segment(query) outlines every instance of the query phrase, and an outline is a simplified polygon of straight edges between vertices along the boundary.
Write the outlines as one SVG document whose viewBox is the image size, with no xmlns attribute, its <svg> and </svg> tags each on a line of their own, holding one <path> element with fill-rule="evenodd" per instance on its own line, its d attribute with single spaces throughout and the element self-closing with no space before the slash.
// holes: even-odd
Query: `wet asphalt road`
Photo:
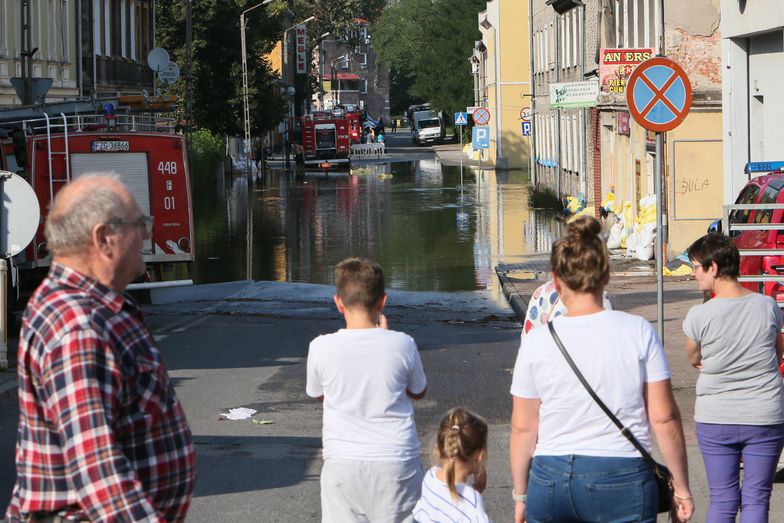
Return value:
<svg viewBox="0 0 784 523">
<path fill-rule="evenodd" d="M 194 433 L 198 463 L 197 488 L 188 520 L 198 522 L 231 521 L 320 521 L 319 497 L 321 405 L 304 394 L 307 345 L 314 336 L 343 327 L 330 301 L 332 286 L 259 282 L 210 286 L 198 296 L 191 294 L 188 302 L 146 307 L 147 317 Z M 462 404 L 484 415 L 491 426 L 489 484 L 484 498 L 493 521 L 510 521 L 513 507 L 509 499 L 511 483 L 507 462 L 508 425 L 511 403 L 508 391 L 519 337 L 519 326 L 507 305 L 487 292 L 441 293 L 392 292 L 387 312 L 391 328 L 411 334 L 417 340 L 429 382 L 427 397 L 415 404 L 417 425 L 423 449 L 423 465 L 429 468 L 435 428 L 446 409 Z M 15 428 L 15 407 L 4 405 L 0 414 L 0 508 L 7 506 L 13 475 L 11 451 Z M 233 407 L 249 407 L 259 411 L 253 418 L 273 422 L 262 426 L 249 420 L 225 422 L 219 414 Z"/>
</svg>

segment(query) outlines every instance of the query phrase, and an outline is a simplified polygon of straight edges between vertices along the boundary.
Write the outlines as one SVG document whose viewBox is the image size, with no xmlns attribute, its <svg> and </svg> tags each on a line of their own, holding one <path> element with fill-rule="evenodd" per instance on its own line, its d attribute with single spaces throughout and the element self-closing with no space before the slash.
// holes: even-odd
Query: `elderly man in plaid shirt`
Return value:
<svg viewBox="0 0 784 523">
<path fill-rule="evenodd" d="M 16 452 L 17 479 L 6 517 L 9 522 L 112 521 L 183 521 L 193 493 L 195 474 L 195 457 L 189 426 L 150 333 L 145 327 L 139 307 L 130 296 L 123 294 L 128 284 L 146 270 L 140 253 L 143 241 L 149 237 L 152 218 L 145 216 L 127 186 L 110 177 L 84 176 L 66 186 L 57 195 L 46 222 L 46 236 L 53 259 L 49 274 L 30 300 L 23 319 L 18 356 L 19 401 L 20 413 Z"/>
</svg>

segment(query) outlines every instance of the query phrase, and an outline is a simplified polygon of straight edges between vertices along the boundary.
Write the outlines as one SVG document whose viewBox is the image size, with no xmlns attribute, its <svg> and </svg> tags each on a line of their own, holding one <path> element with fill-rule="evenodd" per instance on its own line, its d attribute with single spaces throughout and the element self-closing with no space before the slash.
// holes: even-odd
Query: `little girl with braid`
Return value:
<svg viewBox="0 0 784 523">
<path fill-rule="evenodd" d="M 435 451 L 440 466 L 434 466 L 425 475 L 422 486 L 422 494 L 413 511 L 414 521 L 421 523 L 448 522 L 473 523 L 489 523 L 489 519 L 485 511 L 481 493 L 486 485 L 485 461 L 487 454 L 487 435 L 488 427 L 486 421 L 477 415 L 461 407 L 457 407 L 450 410 L 441 421 Z M 466 482 L 473 475 L 473 485 L 469 486 Z"/>
</svg>

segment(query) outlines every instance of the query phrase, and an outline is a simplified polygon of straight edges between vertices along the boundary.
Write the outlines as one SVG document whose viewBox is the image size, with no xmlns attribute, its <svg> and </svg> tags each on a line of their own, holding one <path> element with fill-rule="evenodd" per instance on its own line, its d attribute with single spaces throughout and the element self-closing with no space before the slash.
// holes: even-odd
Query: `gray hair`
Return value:
<svg viewBox="0 0 784 523">
<path fill-rule="evenodd" d="M 123 217 L 125 213 L 125 207 L 121 198 L 116 191 L 109 187 L 97 184 L 82 195 L 76 202 L 63 203 L 59 193 L 55 198 L 50 212 L 47 217 L 45 225 L 45 232 L 48 250 L 54 255 L 71 255 L 83 251 L 92 242 L 92 231 L 95 225 Z"/>
</svg>

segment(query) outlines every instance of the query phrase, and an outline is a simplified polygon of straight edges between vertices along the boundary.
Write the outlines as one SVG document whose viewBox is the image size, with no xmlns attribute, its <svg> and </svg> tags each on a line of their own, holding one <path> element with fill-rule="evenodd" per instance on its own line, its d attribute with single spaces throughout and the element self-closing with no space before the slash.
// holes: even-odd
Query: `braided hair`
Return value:
<svg viewBox="0 0 784 523">
<path fill-rule="evenodd" d="M 467 461 L 480 451 L 486 449 L 488 428 L 487 423 L 484 419 L 462 407 L 456 407 L 447 412 L 446 416 L 441 420 L 437 441 L 437 450 L 440 459 L 446 461 L 445 472 L 448 487 L 453 500 L 458 500 L 458 494 L 455 485 L 455 460 Z M 484 473 L 484 459 L 479 464 L 479 474 Z"/>
</svg>

